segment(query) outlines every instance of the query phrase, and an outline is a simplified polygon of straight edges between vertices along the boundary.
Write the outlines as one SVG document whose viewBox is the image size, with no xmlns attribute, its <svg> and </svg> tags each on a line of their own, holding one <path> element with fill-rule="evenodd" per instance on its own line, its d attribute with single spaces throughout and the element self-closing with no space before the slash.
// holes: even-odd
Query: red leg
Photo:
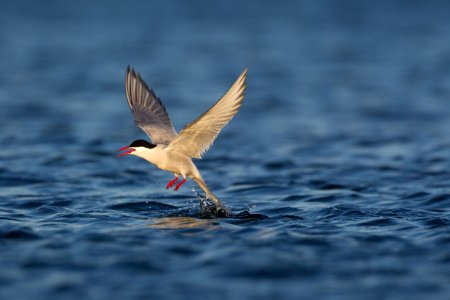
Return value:
<svg viewBox="0 0 450 300">
<path fill-rule="evenodd" d="M 186 178 L 185 178 L 179 183 L 178 183 L 174 190 L 176 191 L 186 182 Z"/>
<path fill-rule="evenodd" d="M 178 180 L 178 176 L 176 177 L 167 184 L 166 189 L 168 189 L 172 187 Z"/>
</svg>

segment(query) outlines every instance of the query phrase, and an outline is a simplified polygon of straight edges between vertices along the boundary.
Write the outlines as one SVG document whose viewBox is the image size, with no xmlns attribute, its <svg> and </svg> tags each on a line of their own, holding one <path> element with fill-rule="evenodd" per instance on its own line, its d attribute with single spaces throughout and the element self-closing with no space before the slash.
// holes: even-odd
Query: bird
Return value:
<svg viewBox="0 0 450 300">
<path fill-rule="evenodd" d="M 130 144 L 118 150 L 120 152 L 118 156 L 135 155 L 151 163 L 160 169 L 173 173 L 174 179 L 167 184 L 166 189 L 172 188 L 177 183 L 174 189 L 176 191 L 185 183 L 187 178 L 192 179 L 205 193 L 207 198 L 213 202 L 217 213 L 223 213 L 229 211 L 207 186 L 193 160 L 200 159 L 211 146 L 222 129 L 238 112 L 245 98 L 246 80 L 248 68 L 245 68 L 231 87 L 212 107 L 193 121 L 187 124 L 181 131 L 177 133 L 161 100 L 148 86 L 139 73 L 129 65 L 126 70 L 125 81 L 125 88 L 128 104 L 134 118 L 135 125 L 144 131 L 150 138 L 151 142 L 141 139 L 135 140 Z"/>
</svg>

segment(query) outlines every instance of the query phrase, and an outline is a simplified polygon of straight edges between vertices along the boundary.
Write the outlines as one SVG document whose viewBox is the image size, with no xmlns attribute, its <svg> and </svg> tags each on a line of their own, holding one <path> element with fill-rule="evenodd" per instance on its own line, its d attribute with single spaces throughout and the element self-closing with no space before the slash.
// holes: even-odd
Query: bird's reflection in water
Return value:
<svg viewBox="0 0 450 300">
<path fill-rule="evenodd" d="M 187 229 L 191 228 L 211 230 L 209 229 L 215 229 L 219 228 L 219 224 L 217 220 L 209 219 L 200 219 L 189 217 L 166 217 L 160 218 L 155 220 L 154 223 L 147 225 L 152 228 L 165 229 Z"/>
</svg>

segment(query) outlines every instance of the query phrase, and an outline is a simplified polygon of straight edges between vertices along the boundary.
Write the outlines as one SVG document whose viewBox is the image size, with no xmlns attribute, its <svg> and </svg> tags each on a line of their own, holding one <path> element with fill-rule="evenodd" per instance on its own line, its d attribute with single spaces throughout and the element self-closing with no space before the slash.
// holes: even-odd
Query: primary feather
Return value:
<svg viewBox="0 0 450 300">
<path fill-rule="evenodd" d="M 168 145 L 177 135 L 166 110 L 160 99 L 155 94 L 153 90 L 149 89 L 146 83 L 134 69 L 128 66 L 126 73 L 125 84 L 127 97 L 129 106 L 133 114 L 136 126 L 142 129 L 151 139 L 154 144 L 163 144 Z"/>
<path fill-rule="evenodd" d="M 247 68 L 241 74 L 236 81 L 220 100 L 207 111 L 195 120 L 184 127 L 180 133 L 171 141 L 167 149 L 195 158 L 200 158 L 211 146 L 223 127 L 229 122 L 238 111 L 243 102 L 245 95 Z"/>
</svg>

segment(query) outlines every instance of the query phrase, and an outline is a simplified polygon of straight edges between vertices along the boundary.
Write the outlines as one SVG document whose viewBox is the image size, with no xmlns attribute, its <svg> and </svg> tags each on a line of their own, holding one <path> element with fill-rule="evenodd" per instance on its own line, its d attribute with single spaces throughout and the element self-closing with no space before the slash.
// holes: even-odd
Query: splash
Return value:
<svg viewBox="0 0 450 300">
<path fill-rule="evenodd" d="M 196 188 L 191 188 L 191 189 L 195 196 L 199 201 L 200 205 L 200 216 L 204 218 L 216 218 L 231 217 L 232 215 L 231 210 L 228 208 L 224 207 L 220 207 L 218 208 L 214 202 L 209 198 L 205 195 L 206 196 L 202 196 L 194 189 Z"/>
</svg>

